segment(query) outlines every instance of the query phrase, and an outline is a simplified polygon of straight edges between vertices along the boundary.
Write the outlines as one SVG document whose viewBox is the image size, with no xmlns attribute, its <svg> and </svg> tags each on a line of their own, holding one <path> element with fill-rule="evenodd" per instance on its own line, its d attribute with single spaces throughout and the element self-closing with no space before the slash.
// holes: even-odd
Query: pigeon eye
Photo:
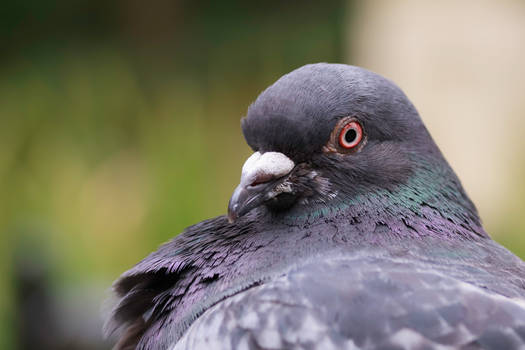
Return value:
<svg viewBox="0 0 525 350">
<path fill-rule="evenodd" d="M 355 147 L 359 144 L 362 139 L 363 135 L 363 131 L 361 125 L 356 121 L 352 121 L 344 125 L 339 134 L 339 144 L 342 148 L 347 149 L 351 149 Z"/>
<path fill-rule="evenodd" d="M 357 119 L 355 116 L 348 116 L 339 120 L 330 134 L 330 138 L 327 143 L 322 149 L 324 153 L 330 153 L 349 154 L 358 151 L 367 142 L 366 134 L 361 123 Z"/>
</svg>

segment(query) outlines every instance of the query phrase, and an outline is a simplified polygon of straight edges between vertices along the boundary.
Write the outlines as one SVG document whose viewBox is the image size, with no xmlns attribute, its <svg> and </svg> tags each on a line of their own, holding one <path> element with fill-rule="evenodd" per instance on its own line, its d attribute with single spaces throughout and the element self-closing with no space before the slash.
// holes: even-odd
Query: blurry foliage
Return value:
<svg viewBox="0 0 525 350">
<path fill-rule="evenodd" d="M 516 184 L 515 189 L 518 193 L 511 197 L 515 200 L 506 205 L 509 210 L 501 222 L 501 224 L 497 231 L 497 235 L 493 235 L 493 238 L 517 255 L 524 259 L 525 259 L 525 239 L 522 238 L 525 233 L 525 220 L 522 219 L 525 212 L 525 187 L 524 183 L 525 175 L 525 169 L 523 160 L 518 160 L 517 163 L 515 180 L 512 182 Z"/>
<path fill-rule="evenodd" d="M 0 315 L 0 348 L 7 349 L 14 344 L 13 322 L 22 302 L 13 261 L 30 262 L 20 266 L 44 264 L 49 288 L 58 290 L 90 281 L 109 287 L 110 280 L 188 225 L 225 212 L 228 199 L 239 178 L 241 164 L 250 152 L 242 137 L 239 122 L 249 104 L 263 88 L 283 74 L 306 63 L 321 61 L 342 61 L 344 5 L 342 1 L 265 2 L 248 4 L 239 1 L 203 2 L 179 1 L 142 2 L 135 0 L 115 2 L 93 1 L 18 1 L 5 4 L 0 23 L 0 39 L 4 42 L 0 70 L 0 231 L 4 237 L 0 244 L 1 267 L 0 308 L 9 312 Z"/>
</svg>

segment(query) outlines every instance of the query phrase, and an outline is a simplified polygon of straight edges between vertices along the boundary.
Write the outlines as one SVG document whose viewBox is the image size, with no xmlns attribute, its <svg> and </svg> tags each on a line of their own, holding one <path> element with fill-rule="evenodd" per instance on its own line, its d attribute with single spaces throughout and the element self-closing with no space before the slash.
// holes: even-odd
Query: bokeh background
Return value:
<svg viewBox="0 0 525 350">
<path fill-rule="evenodd" d="M 397 82 L 414 102 L 430 130 L 479 209 L 487 229 L 494 238 L 525 259 L 525 19 L 525 2 L 518 0 L 486 1 L 310 1 L 284 2 L 272 0 L 259 3 L 225 0 L 218 2 L 172 1 L 40 1 L 22 0 L 5 3 L 0 14 L 0 268 L 0 349 L 107 349 L 111 345 L 101 337 L 103 302 L 113 279 L 159 245 L 195 222 L 225 213 L 227 201 L 238 180 L 241 165 L 250 152 L 241 135 L 239 121 L 256 95 L 281 75 L 304 64 L 321 61 L 349 63 L 369 68 Z"/>
</svg>

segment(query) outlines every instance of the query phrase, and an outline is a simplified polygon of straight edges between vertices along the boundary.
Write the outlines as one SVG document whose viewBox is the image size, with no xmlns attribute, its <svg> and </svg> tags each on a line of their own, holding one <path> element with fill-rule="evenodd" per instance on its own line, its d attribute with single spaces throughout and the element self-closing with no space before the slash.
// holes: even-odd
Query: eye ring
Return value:
<svg viewBox="0 0 525 350">
<path fill-rule="evenodd" d="M 345 124 L 341 129 L 339 133 L 338 140 L 339 146 L 344 149 L 349 150 L 354 148 L 359 145 L 363 137 L 363 131 L 362 127 L 359 122 L 354 120 Z"/>
<path fill-rule="evenodd" d="M 335 153 L 344 155 L 357 152 L 367 143 L 367 137 L 366 130 L 356 116 L 347 116 L 338 120 L 331 133 L 328 142 L 321 150 L 325 153 Z M 347 133 L 351 131 L 351 135 Z"/>
</svg>

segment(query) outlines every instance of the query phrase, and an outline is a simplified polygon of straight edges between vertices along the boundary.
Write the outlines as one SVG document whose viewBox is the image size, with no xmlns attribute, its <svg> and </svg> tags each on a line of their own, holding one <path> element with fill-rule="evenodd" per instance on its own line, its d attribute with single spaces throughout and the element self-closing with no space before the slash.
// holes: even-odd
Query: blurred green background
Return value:
<svg viewBox="0 0 525 350">
<path fill-rule="evenodd" d="M 245 3 L 240 1 L 202 2 L 180 1 L 157 1 L 146 4 L 140 1 L 23 1 L 4 3 L 0 24 L 0 181 L 0 349 L 104 349 L 110 346 L 101 337 L 103 302 L 109 295 L 110 283 L 122 272 L 188 225 L 226 212 L 227 201 L 238 180 L 241 165 L 250 152 L 243 139 L 238 122 L 255 96 L 280 76 L 304 64 L 322 61 L 363 65 L 390 77 L 402 86 L 420 109 L 432 132 L 454 166 L 475 169 L 481 163 L 491 164 L 479 147 L 466 147 L 467 163 L 456 157 L 457 145 L 472 144 L 456 135 L 451 145 L 449 128 L 438 123 L 461 119 L 463 114 L 433 117 L 432 104 L 411 95 L 420 93 L 419 85 L 406 80 L 406 70 L 420 46 L 416 39 L 414 51 L 403 47 L 407 57 L 392 65 L 399 49 L 393 44 L 376 45 L 389 42 L 390 30 L 377 31 L 377 21 L 399 27 L 395 22 L 383 22 L 380 13 L 393 11 L 380 2 L 323 1 Z M 481 214 L 494 237 L 525 258 L 524 222 L 525 194 L 525 154 L 521 135 L 524 106 L 512 107 L 518 118 L 509 120 L 508 129 L 521 130 L 510 156 L 503 157 L 504 164 L 513 163 L 494 183 L 505 183 L 512 190 L 496 188 L 499 193 L 509 193 L 510 200 L 496 202 L 498 210 L 493 210 L 493 192 L 484 193 L 487 182 L 464 184 L 476 203 L 481 202 Z M 421 28 L 409 23 L 416 15 L 402 20 L 415 31 Z M 427 61 L 419 64 L 430 71 L 436 64 Z M 435 77 L 428 94 L 435 93 Z M 478 143 L 488 142 L 481 134 Z M 471 96 L 474 106 L 479 96 Z"/>
</svg>

